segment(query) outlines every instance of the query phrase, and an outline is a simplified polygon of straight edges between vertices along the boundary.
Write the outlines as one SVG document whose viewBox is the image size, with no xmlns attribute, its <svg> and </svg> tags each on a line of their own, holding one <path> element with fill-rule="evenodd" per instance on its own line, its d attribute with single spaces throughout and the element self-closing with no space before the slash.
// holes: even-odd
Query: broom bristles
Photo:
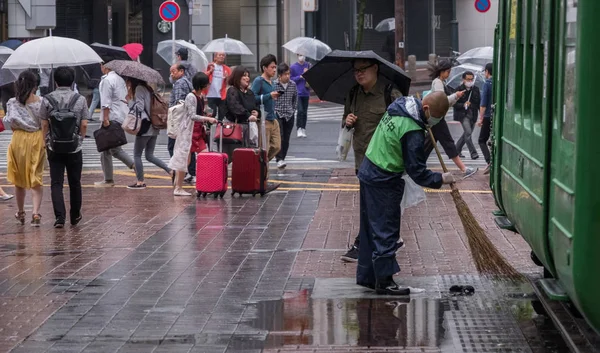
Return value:
<svg viewBox="0 0 600 353">
<path fill-rule="evenodd" d="M 485 230 L 481 227 L 457 189 L 453 186 L 451 193 L 458 213 L 466 233 L 470 250 L 478 272 L 486 276 L 493 277 L 497 279 L 506 279 L 516 281 L 524 279 L 523 275 L 516 270 L 513 266 L 509 264 L 499 252 L 486 234 Z"/>
</svg>

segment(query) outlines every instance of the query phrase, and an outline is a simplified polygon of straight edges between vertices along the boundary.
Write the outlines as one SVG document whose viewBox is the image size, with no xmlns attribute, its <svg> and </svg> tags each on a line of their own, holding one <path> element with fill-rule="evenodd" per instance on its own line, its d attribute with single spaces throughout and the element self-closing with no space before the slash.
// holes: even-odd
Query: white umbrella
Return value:
<svg viewBox="0 0 600 353">
<path fill-rule="evenodd" d="M 375 30 L 379 32 L 383 32 L 394 31 L 395 29 L 395 18 L 391 17 L 393 18 L 388 18 L 383 20 L 379 22 L 375 29 Z"/>
<path fill-rule="evenodd" d="M 188 51 L 188 60 L 197 70 L 202 72 L 206 70 L 209 62 L 206 56 L 196 45 L 191 43 L 184 40 L 175 40 L 174 42 L 176 49 L 176 51 L 181 48 L 186 48 Z M 174 57 L 173 48 L 173 40 L 166 40 L 158 43 L 157 54 L 162 58 L 168 63 L 171 64 L 175 61 L 173 55 Z"/>
<path fill-rule="evenodd" d="M 289 41 L 283 45 L 284 48 L 294 53 L 303 55 L 316 60 L 320 60 L 332 51 L 330 47 L 326 44 L 314 38 L 304 37 L 298 37 Z"/>
<path fill-rule="evenodd" d="M 484 66 L 488 63 L 491 63 L 493 59 L 493 47 L 490 46 L 486 47 L 479 47 L 471 49 L 459 56 L 456 60 L 461 64 L 472 64 Z"/>
<path fill-rule="evenodd" d="M 90 64 L 101 63 L 102 59 L 98 55 L 90 46 L 78 40 L 68 38 L 53 36 L 49 36 L 27 42 L 18 47 L 5 63 L 3 67 L 5 69 L 51 68 L 62 66 L 78 66 Z"/>
<path fill-rule="evenodd" d="M 458 88 L 462 82 L 462 76 L 464 72 L 469 71 L 473 73 L 475 81 L 475 85 L 481 89 L 483 89 L 483 85 L 485 84 L 484 67 L 479 65 L 466 63 L 456 66 L 452 68 L 449 77 L 446 82 L 448 86 L 454 89 Z"/>
<path fill-rule="evenodd" d="M 2 86 L 16 81 L 17 77 L 21 70 L 16 70 L 0 69 L 0 86 Z M 0 46 L 0 66 L 1 68 L 8 59 L 15 51 L 5 46 Z"/>
<path fill-rule="evenodd" d="M 204 52 L 217 53 L 222 52 L 227 54 L 236 55 L 253 55 L 249 48 L 242 42 L 238 40 L 233 39 L 226 36 L 225 38 L 220 38 L 212 40 L 205 45 L 202 49 Z"/>
</svg>

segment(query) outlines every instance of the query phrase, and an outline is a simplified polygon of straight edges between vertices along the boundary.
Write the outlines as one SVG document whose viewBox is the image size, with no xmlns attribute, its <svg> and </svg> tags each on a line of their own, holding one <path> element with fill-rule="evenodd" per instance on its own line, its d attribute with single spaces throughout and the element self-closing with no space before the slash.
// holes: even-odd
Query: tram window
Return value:
<svg viewBox="0 0 600 353">
<path fill-rule="evenodd" d="M 575 141 L 575 135 L 577 111 L 577 106 L 576 101 L 577 97 L 576 86 L 576 50 L 577 28 L 577 0 L 566 0 L 565 50 L 564 61 L 565 65 L 564 82 L 564 88 L 563 93 L 564 97 L 563 108 L 563 117 L 562 132 L 563 138 L 571 141 Z"/>
</svg>

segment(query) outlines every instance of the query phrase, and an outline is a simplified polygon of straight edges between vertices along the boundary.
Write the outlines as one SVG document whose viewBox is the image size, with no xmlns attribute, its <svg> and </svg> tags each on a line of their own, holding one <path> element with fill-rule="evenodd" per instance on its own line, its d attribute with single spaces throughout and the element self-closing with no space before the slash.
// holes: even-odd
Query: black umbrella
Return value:
<svg viewBox="0 0 600 353">
<path fill-rule="evenodd" d="M 121 47 L 114 46 L 97 43 L 94 43 L 89 46 L 101 57 L 104 58 L 108 57 L 112 60 L 127 60 L 131 61 L 131 58 L 125 49 Z"/>
<path fill-rule="evenodd" d="M 335 50 L 326 56 L 303 75 L 320 99 L 336 103 L 343 104 L 348 93 L 357 83 L 354 76 L 353 67 L 353 61 L 359 59 L 368 59 L 377 61 L 379 64 L 379 79 L 387 83 L 393 83 L 403 95 L 407 96 L 409 92 L 411 79 L 401 68 L 387 61 L 372 51 L 347 51 Z"/>
</svg>

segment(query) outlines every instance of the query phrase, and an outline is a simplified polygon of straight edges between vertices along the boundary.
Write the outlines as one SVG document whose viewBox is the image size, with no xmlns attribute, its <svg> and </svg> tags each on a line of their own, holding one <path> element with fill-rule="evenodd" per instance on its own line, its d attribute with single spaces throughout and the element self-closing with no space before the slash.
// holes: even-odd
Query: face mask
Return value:
<svg viewBox="0 0 600 353">
<path fill-rule="evenodd" d="M 427 121 L 427 125 L 430 127 L 432 127 L 440 122 L 443 118 L 437 118 L 429 116 L 428 120 Z M 426 114 L 430 112 L 428 111 L 427 111 Z"/>
<path fill-rule="evenodd" d="M 304 62 L 305 60 L 305 56 L 301 55 L 299 56 L 298 57 L 298 61 L 300 62 Z"/>
<path fill-rule="evenodd" d="M 469 82 L 465 82 L 465 85 L 468 89 L 469 88 L 473 87 L 474 83 L 473 81 Z"/>
</svg>

